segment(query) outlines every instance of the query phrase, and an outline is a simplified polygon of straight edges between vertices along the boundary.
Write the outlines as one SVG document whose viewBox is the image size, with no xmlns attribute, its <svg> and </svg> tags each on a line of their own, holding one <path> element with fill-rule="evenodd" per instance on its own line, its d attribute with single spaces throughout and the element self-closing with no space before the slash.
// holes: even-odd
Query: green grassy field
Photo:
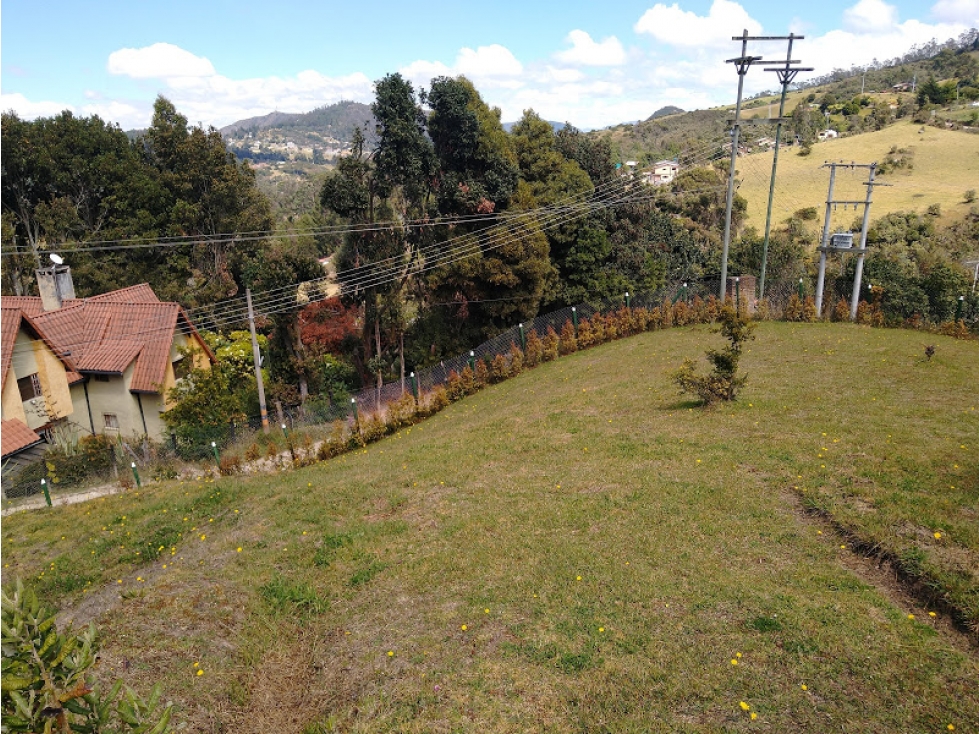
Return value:
<svg viewBox="0 0 979 734">
<path fill-rule="evenodd" d="M 192 731 L 277 732 L 827 732 L 975 732 L 979 723 L 979 664 L 975 636 L 952 630 L 951 608 L 970 624 L 979 624 L 979 401 L 977 343 L 841 324 L 764 323 L 741 363 L 750 378 L 740 401 L 705 412 L 678 396 L 668 376 L 682 361 L 721 341 L 704 326 L 652 332 L 566 357 L 469 397 L 428 420 L 358 452 L 315 466 L 270 476 L 163 484 L 81 505 L 18 514 L 3 520 L 3 578 L 27 577 L 76 624 L 96 618 L 104 637 L 103 676 L 121 676 L 144 689 L 160 679 Z M 906 596 L 852 546 L 872 547 L 900 559 L 933 589 L 934 605 Z M 924 359 L 924 339 L 937 345 L 933 359 Z"/>
<path fill-rule="evenodd" d="M 892 148 L 911 150 L 912 169 L 896 169 L 879 177 L 879 181 L 889 185 L 876 187 L 873 194 L 872 217 L 876 219 L 891 211 L 914 211 L 922 213 L 932 204 L 939 204 L 944 218 L 959 218 L 968 212 L 971 205 L 964 201 L 965 191 L 977 188 L 979 165 L 979 135 L 918 125 L 902 120 L 882 130 L 817 143 L 809 156 L 799 156 L 797 147 L 780 150 L 772 220 L 778 223 L 802 207 L 817 207 L 822 222 L 829 181 L 829 169 L 820 167 L 827 161 L 841 161 L 862 163 L 883 162 Z M 769 191 L 773 152 L 751 154 L 738 160 L 738 169 L 742 183 L 738 192 L 748 200 L 748 223 L 763 232 Z M 838 171 L 834 199 L 863 200 L 866 194 L 867 169 L 859 169 L 855 172 Z M 846 229 L 863 211 L 850 206 L 848 212 L 839 207 L 832 224 Z"/>
</svg>

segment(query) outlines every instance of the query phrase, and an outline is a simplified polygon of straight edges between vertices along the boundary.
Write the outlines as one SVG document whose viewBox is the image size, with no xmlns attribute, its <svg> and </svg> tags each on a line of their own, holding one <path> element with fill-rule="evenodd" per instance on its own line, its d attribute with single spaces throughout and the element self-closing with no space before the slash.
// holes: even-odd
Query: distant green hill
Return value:
<svg viewBox="0 0 979 734">
<path fill-rule="evenodd" d="M 306 113 L 295 113 L 273 112 L 266 115 L 238 121 L 220 129 L 221 134 L 228 138 L 245 133 L 255 133 L 276 128 L 298 132 L 310 132 L 335 138 L 341 142 L 350 142 L 354 127 L 366 125 L 372 129 L 374 121 L 369 105 L 351 101 L 342 101 L 337 103 L 321 107 Z"/>
<path fill-rule="evenodd" d="M 887 186 L 874 187 L 872 215 L 875 219 L 891 211 L 914 211 L 921 213 L 933 205 L 939 205 L 944 219 L 963 217 L 973 205 L 965 201 L 965 191 L 979 189 L 979 135 L 901 121 L 882 130 L 817 143 L 809 156 L 800 156 L 796 147 L 780 151 L 773 214 L 774 221 L 782 221 L 798 209 L 815 206 L 820 210 L 820 224 L 830 173 L 821 166 L 826 161 L 878 162 L 883 172 L 876 179 Z M 769 151 L 741 157 L 738 162 L 740 185 L 739 192 L 748 202 L 748 223 L 761 229 L 764 225 L 773 153 Z M 834 199 L 862 200 L 867 192 L 861 183 L 867 180 L 866 169 L 838 174 Z M 846 228 L 859 213 L 852 205 L 849 214 L 839 209 L 833 220 Z"/>
</svg>

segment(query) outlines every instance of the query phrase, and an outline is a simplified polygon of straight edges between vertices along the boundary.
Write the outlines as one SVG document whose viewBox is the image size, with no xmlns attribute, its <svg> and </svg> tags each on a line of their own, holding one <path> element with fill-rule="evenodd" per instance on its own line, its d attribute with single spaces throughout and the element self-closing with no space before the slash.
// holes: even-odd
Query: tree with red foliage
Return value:
<svg viewBox="0 0 979 734">
<path fill-rule="evenodd" d="M 339 297 L 334 297 L 309 304 L 301 310 L 299 315 L 300 337 L 303 344 L 319 354 L 326 352 L 340 356 L 350 349 L 343 344 L 350 339 L 357 340 L 360 334 L 361 308 L 356 304 L 345 306 Z"/>
</svg>

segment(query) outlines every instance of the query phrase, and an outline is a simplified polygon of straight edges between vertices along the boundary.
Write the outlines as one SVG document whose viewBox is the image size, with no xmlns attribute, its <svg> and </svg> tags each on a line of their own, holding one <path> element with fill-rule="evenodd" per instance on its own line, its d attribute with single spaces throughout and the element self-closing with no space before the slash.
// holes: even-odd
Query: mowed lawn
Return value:
<svg viewBox="0 0 979 734">
<path fill-rule="evenodd" d="M 271 476 L 163 484 L 81 505 L 23 513 L 3 519 L 3 579 L 28 578 L 76 624 L 95 618 L 104 638 L 101 676 L 122 678 L 144 689 L 159 679 L 193 732 L 943 732 L 979 731 L 979 661 L 974 635 L 951 631 L 949 603 L 973 626 L 979 619 L 979 344 L 916 333 L 845 325 L 764 323 L 742 364 L 750 379 L 739 402 L 710 410 L 693 409 L 670 383 L 669 372 L 722 340 L 705 326 L 648 333 L 562 358 L 475 394 L 410 429 L 342 458 Z M 934 607 L 873 584 L 873 568 L 851 549 L 854 542 L 877 547 L 914 565 L 937 588 Z M 829 514 L 850 536 L 807 508 Z M 935 357 L 925 360 L 924 344 L 935 343 Z"/>
</svg>

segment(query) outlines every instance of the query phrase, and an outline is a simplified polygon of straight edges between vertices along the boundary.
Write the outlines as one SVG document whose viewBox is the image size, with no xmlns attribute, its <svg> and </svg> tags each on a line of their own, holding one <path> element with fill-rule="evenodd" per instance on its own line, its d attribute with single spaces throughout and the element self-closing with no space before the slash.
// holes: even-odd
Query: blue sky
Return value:
<svg viewBox="0 0 979 734">
<path fill-rule="evenodd" d="M 128 129 L 148 125 L 155 96 L 165 94 L 191 122 L 217 126 L 275 110 L 301 112 L 343 99 L 371 102 L 373 81 L 397 70 L 423 88 L 433 76 L 464 74 L 473 80 L 487 102 L 502 109 L 504 120 L 516 120 L 524 109 L 533 108 L 546 118 L 592 128 L 645 118 L 667 103 L 694 110 L 734 101 L 738 77 L 723 60 L 738 55 L 740 45 L 729 39 L 746 28 L 755 35 L 805 34 L 792 55 L 821 72 L 901 55 L 914 44 L 947 39 L 979 24 L 979 0 L 828 0 L 798 4 L 751 0 L 680 0 L 674 3 L 631 0 L 500 0 L 485 4 L 424 1 L 322 2 L 231 0 L 140 2 L 112 0 L 4 0 L 0 14 L 0 107 L 30 119 L 68 109 L 80 115 L 97 114 Z M 746 77 L 746 93 L 775 87 L 774 76 L 756 68 Z M 757 43 L 748 52 L 774 59 L 785 56 L 785 43 Z"/>
</svg>

